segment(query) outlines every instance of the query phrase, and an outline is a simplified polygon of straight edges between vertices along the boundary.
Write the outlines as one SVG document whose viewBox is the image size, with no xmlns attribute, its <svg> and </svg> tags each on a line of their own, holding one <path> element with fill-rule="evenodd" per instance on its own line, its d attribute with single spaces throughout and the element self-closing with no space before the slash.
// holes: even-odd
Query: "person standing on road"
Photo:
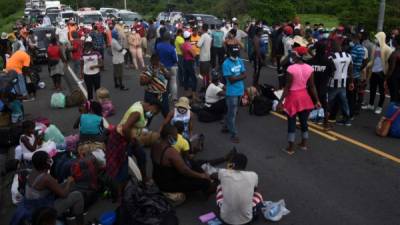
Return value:
<svg viewBox="0 0 400 225">
<path fill-rule="evenodd" d="M 149 22 L 149 26 L 147 32 L 147 36 L 146 34 L 148 46 L 150 56 L 151 55 L 153 55 L 155 51 L 155 43 L 157 36 L 157 30 L 156 28 L 153 20 L 150 20 Z"/>
<path fill-rule="evenodd" d="M 265 63 L 266 56 L 267 52 L 267 45 L 261 37 L 263 32 L 262 28 L 258 27 L 256 29 L 256 34 L 253 39 L 254 57 L 253 55 L 254 63 L 254 69 L 253 82 L 253 86 L 257 87 L 259 83 L 259 79 L 261 71 L 262 68 Z"/>
<path fill-rule="evenodd" d="M 194 26 L 192 30 L 191 36 L 190 39 L 192 45 L 194 50 L 195 50 L 196 54 L 195 61 L 195 66 L 198 67 L 199 65 L 200 48 L 197 45 L 197 44 L 199 41 L 201 36 L 199 35 L 198 28 L 197 26 Z"/>
<path fill-rule="evenodd" d="M 324 127 L 328 129 L 328 121 L 329 115 L 328 104 L 328 84 L 330 79 L 332 78 L 335 71 L 335 66 L 332 60 L 327 57 L 325 52 L 326 50 L 326 45 L 320 41 L 315 44 L 316 53 L 314 57 L 307 63 L 314 68 L 314 81 L 318 96 L 318 98 L 324 111 Z"/>
<path fill-rule="evenodd" d="M 185 91 L 184 95 L 190 99 L 197 99 L 196 91 L 197 89 L 197 80 L 194 67 L 195 61 L 196 52 L 193 47 L 190 41 L 190 37 L 191 35 L 189 31 L 185 31 L 183 35 L 185 42 L 181 46 L 183 58 L 183 62 L 184 86 L 184 91 Z"/>
<path fill-rule="evenodd" d="M 126 52 L 119 42 L 118 32 L 113 30 L 112 35 L 111 48 L 112 54 L 113 72 L 114 84 L 115 88 L 120 88 L 120 90 L 127 90 L 129 89 L 125 87 L 122 82 L 123 78 L 124 55 Z"/>
<path fill-rule="evenodd" d="M 296 129 L 296 117 L 299 117 L 302 134 L 302 141 L 298 146 L 303 150 L 307 150 L 307 141 L 309 137 L 307 119 L 308 121 L 309 112 L 315 107 L 319 109 L 320 105 L 314 83 L 313 73 L 313 69 L 310 65 L 306 64 L 303 57 L 308 53 L 308 49 L 305 47 L 298 47 L 293 49 L 292 56 L 295 63 L 287 68 L 287 81 L 281 99 L 279 100 L 278 109 L 282 109 L 283 108 L 287 115 L 288 127 L 288 147 L 284 149 L 291 156 L 295 151 L 294 141 L 295 143 Z M 316 100 L 315 106 L 312 99 Z M 311 93 L 312 97 L 308 94 Z M 281 103 L 285 100 L 284 104 Z"/>
<path fill-rule="evenodd" d="M 59 43 L 61 44 L 62 49 L 62 53 L 65 59 L 66 57 L 67 59 L 66 50 L 69 49 L 68 28 L 66 26 L 64 22 L 60 22 L 58 27 L 56 29 L 55 33 Z"/>
<path fill-rule="evenodd" d="M 165 32 L 162 37 L 162 41 L 157 44 L 156 48 L 156 52 L 158 55 L 160 59 L 161 64 L 166 68 L 169 73 L 170 78 L 169 79 L 169 92 L 172 96 L 172 100 L 175 101 L 178 99 L 178 95 L 177 78 L 178 68 L 177 64 L 178 62 L 177 55 L 176 51 L 174 47 L 171 43 L 171 37 L 169 32 Z"/>
<path fill-rule="evenodd" d="M 65 67 L 67 62 L 63 54 L 62 53 L 62 48 L 55 37 L 53 37 L 50 44 L 49 45 L 47 50 L 48 60 L 48 64 L 51 78 L 52 78 L 54 86 L 55 91 L 60 91 L 62 90 L 61 83 L 61 79 L 64 74 Z"/>
<path fill-rule="evenodd" d="M 395 48 L 395 50 L 391 55 L 389 59 L 389 69 L 388 74 L 386 80 L 386 82 L 389 87 L 390 94 L 391 98 L 391 102 L 399 103 L 400 101 L 400 92 L 399 94 L 400 86 L 400 35 L 398 35 L 392 41 Z"/>
<path fill-rule="evenodd" d="M 72 32 L 72 37 L 73 39 L 71 44 L 72 46 L 71 54 L 72 62 L 72 68 L 76 75 L 80 74 L 80 62 L 83 51 L 83 43 L 79 36 L 78 32 L 77 31 L 73 31 L 75 32 Z"/>
<path fill-rule="evenodd" d="M 143 56 L 143 52 L 141 46 L 141 38 L 140 34 L 135 31 L 137 30 L 132 29 L 131 33 L 128 38 L 129 47 L 132 57 L 134 68 L 136 70 L 145 68 Z"/>
<path fill-rule="evenodd" d="M 96 51 L 94 51 L 92 41 L 89 36 L 85 41 L 84 46 L 84 50 L 83 54 L 81 58 L 81 65 L 80 80 L 84 80 L 87 90 L 88 96 L 88 100 L 93 100 L 93 92 L 100 88 L 100 84 L 101 80 L 100 75 L 100 69 L 103 63 L 102 56 Z"/>
<path fill-rule="evenodd" d="M 210 82 L 210 70 L 211 65 L 210 63 L 211 59 L 211 55 L 212 39 L 209 33 L 208 32 L 208 26 L 209 25 L 205 24 L 202 27 L 202 34 L 200 39 L 196 46 L 200 48 L 200 59 L 199 57 L 200 65 L 200 73 L 203 78 L 204 84 L 204 91 L 206 90 Z"/>
<path fill-rule="evenodd" d="M 183 31 L 182 29 L 178 29 L 176 35 L 175 42 L 174 40 L 175 49 L 177 54 L 178 60 L 178 78 L 179 84 L 182 88 L 184 84 L 183 63 L 183 58 L 182 51 L 181 47 L 185 41 L 183 37 Z"/>
<path fill-rule="evenodd" d="M 146 55 L 147 51 L 147 43 L 146 34 L 146 30 L 143 24 L 142 25 L 142 21 L 137 21 L 135 25 L 133 27 L 134 30 L 140 35 L 141 39 L 141 45 L 143 57 Z"/>
<path fill-rule="evenodd" d="M 106 38 L 105 33 L 100 31 L 101 27 L 100 29 L 99 25 L 93 25 L 93 32 L 90 33 L 92 39 L 94 50 L 101 54 L 100 55 L 104 60 L 104 49 L 106 45 Z"/>
<path fill-rule="evenodd" d="M 226 98 L 225 96 L 227 106 L 226 127 L 224 127 L 222 131 L 225 133 L 230 133 L 231 137 L 231 141 L 234 143 L 239 143 L 238 132 L 235 124 L 236 120 L 236 117 L 239 105 L 239 99 L 244 93 L 244 81 L 247 77 L 245 66 L 242 59 L 239 57 L 240 51 L 239 47 L 233 45 L 228 51 L 229 58 L 226 59 L 223 64 L 223 75 L 226 80 Z"/>
<path fill-rule="evenodd" d="M 225 55 L 224 46 L 224 33 L 221 29 L 221 27 L 220 25 L 216 25 L 216 30 L 213 31 L 211 35 L 212 37 L 212 43 L 211 56 L 211 60 L 212 68 L 215 69 L 218 64 L 218 70 L 221 67 L 224 60 L 224 53 Z M 216 60 L 219 63 L 217 64 L 216 65 Z"/>
</svg>

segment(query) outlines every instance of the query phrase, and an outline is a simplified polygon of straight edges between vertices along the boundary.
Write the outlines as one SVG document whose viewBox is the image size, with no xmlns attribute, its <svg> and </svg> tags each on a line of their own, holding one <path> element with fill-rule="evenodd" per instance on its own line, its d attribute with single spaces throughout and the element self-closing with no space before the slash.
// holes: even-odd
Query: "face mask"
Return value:
<svg viewBox="0 0 400 225">
<path fill-rule="evenodd" d="M 237 60 L 237 56 L 235 57 L 231 55 L 230 58 L 232 61 L 236 61 Z"/>
<path fill-rule="evenodd" d="M 49 167 L 49 170 L 51 168 L 53 164 L 53 161 L 50 157 L 47 161 L 47 163 Z"/>
<path fill-rule="evenodd" d="M 149 119 L 153 117 L 153 113 L 149 111 L 150 112 L 146 112 L 145 115 L 146 118 Z"/>
<path fill-rule="evenodd" d="M 350 47 L 354 47 L 355 46 L 354 42 L 350 42 L 349 45 Z"/>
<path fill-rule="evenodd" d="M 36 36 L 34 36 L 34 40 L 37 41 L 38 41 L 38 37 Z"/>
<path fill-rule="evenodd" d="M 124 32 L 129 32 L 129 29 L 124 29 Z"/>
<path fill-rule="evenodd" d="M 51 34 L 46 34 L 46 36 L 49 40 L 51 38 Z"/>
<path fill-rule="evenodd" d="M 187 111 L 187 109 L 179 108 L 177 108 L 177 111 L 181 114 L 185 114 Z"/>
<path fill-rule="evenodd" d="M 178 141 L 174 138 L 173 137 L 169 137 L 168 140 L 169 144 L 172 146 L 176 144 L 177 142 Z"/>
</svg>

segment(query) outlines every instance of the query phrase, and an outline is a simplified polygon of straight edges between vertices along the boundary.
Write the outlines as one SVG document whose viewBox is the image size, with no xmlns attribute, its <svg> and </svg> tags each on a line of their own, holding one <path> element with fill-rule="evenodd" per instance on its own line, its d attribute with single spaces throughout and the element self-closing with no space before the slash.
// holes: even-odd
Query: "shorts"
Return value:
<svg viewBox="0 0 400 225">
<path fill-rule="evenodd" d="M 200 68 L 200 74 L 203 75 L 209 75 L 210 73 L 211 66 L 210 61 L 200 61 L 200 65 L 199 70 Z"/>
</svg>

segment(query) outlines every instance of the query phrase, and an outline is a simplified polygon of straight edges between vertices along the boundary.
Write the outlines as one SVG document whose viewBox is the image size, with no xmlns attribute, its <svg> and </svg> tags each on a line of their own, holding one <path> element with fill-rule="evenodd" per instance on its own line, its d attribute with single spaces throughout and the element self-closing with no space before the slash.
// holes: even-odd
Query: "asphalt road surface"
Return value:
<svg viewBox="0 0 400 225">
<path fill-rule="evenodd" d="M 281 151 L 286 145 L 286 121 L 278 116 L 270 115 L 263 117 L 250 116 L 245 108 L 240 108 L 237 123 L 241 143 L 236 145 L 238 151 L 246 154 L 249 160 L 248 169 L 257 172 L 259 179 L 259 190 L 263 195 L 265 200 L 277 201 L 284 198 L 291 213 L 278 223 L 281 224 L 312 225 L 400 225 L 400 181 L 398 177 L 400 170 L 400 140 L 391 138 L 379 138 L 373 132 L 379 117 L 368 111 L 364 111 L 353 122 L 353 127 L 335 127 L 333 132 L 325 133 L 315 126 L 311 133 L 308 152 L 298 151 L 292 157 Z M 38 91 L 37 101 L 24 103 L 30 118 L 41 116 L 47 117 L 67 135 L 77 132 L 72 129 L 73 123 L 79 114 L 77 108 L 59 109 L 50 109 L 51 81 L 46 72 L 42 72 L 42 79 L 46 82 L 47 88 Z M 130 91 L 121 91 L 113 88 L 111 59 L 106 59 L 106 71 L 102 72 L 102 85 L 110 90 L 112 99 L 117 111 L 116 115 L 108 119 L 110 123 L 118 123 L 126 109 L 135 102 L 143 99 L 143 88 L 139 86 L 138 72 L 125 68 L 125 83 Z M 204 124 L 196 121 L 194 125 L 194 133 L 203 133 L 206 137 L 206 151 L 199 153 L 198 158 L 213 158 L 225 154 L 234 146 L 227 135 L 220 133 L 221 123 Z M 200 195 L 189 196 L 185 203 L 176 209 L 181 225 L 201 224 L 197 217 L 211 211 L 217 212 L 214 195 L 206 199 Z M 116 207 L 109 202 L 103 200 L 91 208 L 89 217 L 96 217 L 105 211 Z M 14 209 L 9 198 L 9 187 L 3 190 L 6 197 L 5 208 L 0 225 L 9 220 Z M 276 85 L 277 81 L 275 71 L 269 68 L 263 68 L 261 81 Z M 158 130 L 162 117 L 158 116 L 150 128 Z M 254 224 L 272 224 L 260 217 Z M 67 77 L 74 89 L 76 84 L 69 73 Z M 252 75 L 250 64 L 247 68 Z M 246 83 L 252 82 L 250 76 Z M 67 93 L 69 88 L 65 88 Z"/>
</svg>

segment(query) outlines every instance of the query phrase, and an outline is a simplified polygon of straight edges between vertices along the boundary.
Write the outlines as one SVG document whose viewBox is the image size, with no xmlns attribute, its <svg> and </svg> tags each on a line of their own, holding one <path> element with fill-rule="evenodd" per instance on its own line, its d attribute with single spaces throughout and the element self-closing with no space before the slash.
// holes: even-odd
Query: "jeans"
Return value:
<svg viewBox="0 0 400 225">
<path fill-rule="evenodd" d="M 178 93 L 177 80 L 178 70 L 178 66 L 173 66 L 170 68 L 168 68 L 168 70 L 170 74 L 170 79 L 168 83 L 170 93 L 171 93 L 173 101 L 178 99 Z"/>
<path fill-rule="evenodd" d="M 265 54 L 261 54 L 261 59 L 254 55 L 254 63 L 253 65 L 254 69 L 253 86 L 258 86 L 260 74 L 265 60 Z"/>
<path fill-rule="evenodd" d="M 329 88 L 328 91 L 328 102 L 330 111 L 331 111 L 335 104 L 336 99 L 339 102 L 342 109 L 342 113 L 343 113 L 345 117 L 349 118 L 350 116 L 350 111 L 347 98 L 346 95 L 346 88 Z"/>
<path fill-rule="evenodd" d="M 225 51 L 223 47 L 219 48 L 215 47 L 212 47 L 211 52 L 211 62 L 212 68 L 216 68 L 216 60 L 218 63 L 218 67 L 221 67 L 224 61 L 224 57 Z M 218 57 L 218 61 L 217 59 Z"/>
<path fill-rule="evenodd" d="M 379 94 L 380 94 L 378 106 L 382 108 L 385 100 L 384 76 L 384 73 L 382 72 L 378 72 L 380 73 L 372 73 L 370 80 L 370 97 L 369 104 L 374 106 L 376 94 L 377 89 L 379 88 Z"/>
<path fill-rule="evenodd" d="M 226 121 L 226 125 L 231 135 L 231 137 L 236 137 L 238 132 L 237 131 L 235 123 L 239 104 L 239 96 L 226 96 L 225 101 L 226 99 L 227 110 Z"/>
<path fill-rule="evenodd" d="M 183 57 L 182 55 L 178 55 L 178 73 L 177 77 L 178 77 L 179 84 L 182 88 L 184 85 L 184 74 L 183 61 Z"/>
<path fill-rule="evenodd" d="M 361 91 L 361 80 L 359 79 L 354 79 L 353 81 L 354 85 L 354 89 L 351 91 L 347 90 L 347 95 L 350 112 L 350 117 L 352 117 L 359 114 L 360 113 L 361 105 L 363 101 L 363 94 Z"/>
<path fill-rule="evenodd" d="M 100 88 L 100 74 L 90 75 L 86 75 L 85 73 L 84 77 L 84 81 L 87 88 L 88 98 L 88 100 L 92 100 L 93 98 L 93 92 L 98 91 L 96 90 Z"/>
<path fill-rule="evenodd" d="M 194 65 L 194 61 L 185 60 L 183 61 L 184 75 L 184 89 L 187 90 L 190 88 L 193 92 L 195 92 L 197 88 L 197 79 L 195 74 Z"/>
<path fill-rule="evenodd" d="M 122 88 L 123 84 L 122 85 L 123 69 L 123 63 L 119 64 L 113 64 L 113 75 L 114 83 L 116 87 L 118 86 Z"/>
<path fill-rule="evenodd" d="M 307 110 L 299 112 L 297 114 L 291 117 L 287 116 L 288 126 L 288 142 L 295 142 L 296 130 L 296 117 L 298 117 L 300 122 L 302 134 L 302 139 L 308 139 L 309 136 L 308 131 L 308 125 L 307 121 L 309 116 L 309 111 Z"/>
<path fill-rule="evenodd" d="M 14 86 L 16 93 L 22 96 L 27 96 L 28 94 L 26 86 L 25 76 L 21 74 L 18 74 L 17 76 L 18 80 L 17 84 L 14 85 Z"/>
</svg>

